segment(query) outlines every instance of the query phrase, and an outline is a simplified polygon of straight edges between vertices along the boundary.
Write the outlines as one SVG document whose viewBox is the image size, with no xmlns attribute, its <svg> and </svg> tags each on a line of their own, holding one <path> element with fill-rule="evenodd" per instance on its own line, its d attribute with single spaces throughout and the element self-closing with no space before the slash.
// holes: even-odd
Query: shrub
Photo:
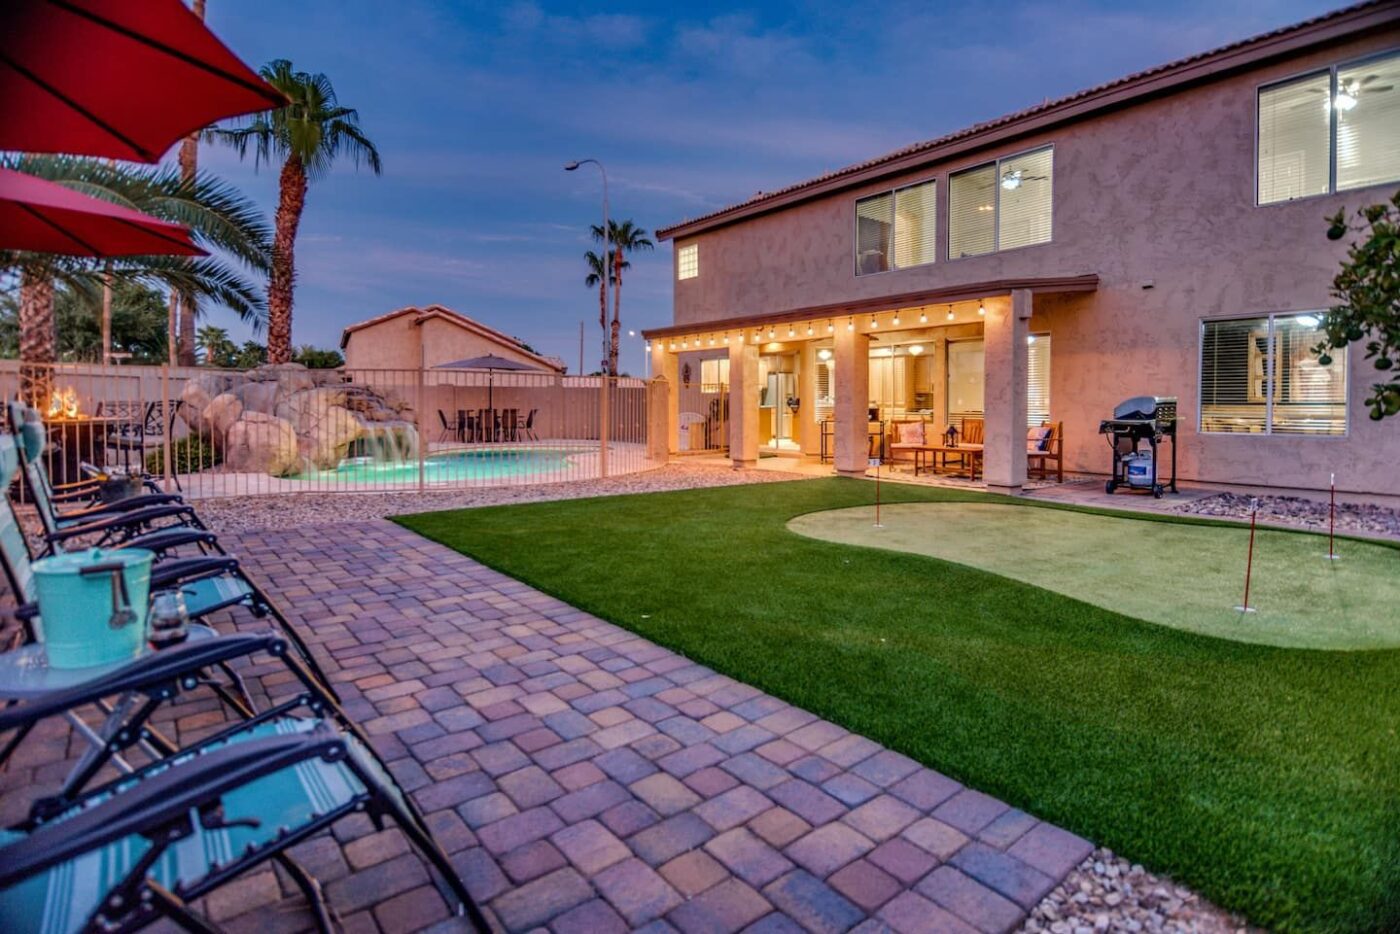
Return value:
<svg viewBox="0 0 1400 934">
<path fill-rule="evenodd" d="M 219 465 L 222 459 L 219 451 L 210 443 L 198 436 L 192 435 L 177 440 L 172 451 L 172 470 L 177 473 L 191 473 Z M 145 469 L 149 474 L 164 474 L 164 445 L 158 446 L 147 453 L 145 460 Z"/>
</svg>

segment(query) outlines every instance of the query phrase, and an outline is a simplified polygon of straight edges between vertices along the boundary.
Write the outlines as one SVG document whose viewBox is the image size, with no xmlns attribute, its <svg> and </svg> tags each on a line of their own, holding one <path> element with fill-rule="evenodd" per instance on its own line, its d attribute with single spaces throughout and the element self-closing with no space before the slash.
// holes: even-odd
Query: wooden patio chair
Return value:
<svg viewBox="0 0 1400 934">
<path fill-rule="evenodd" d="M 1048 479 L 1050 474 L 1050 466 L 1053 462 L 1056 482 L 1064 482 L 1063 459 L 1063 421 L 1048 423 L 1041 427 L 1050 427 L 1050 433 L 1046 439 L 1042 448 L 1031 450 L 1028 445 L 1027 458 L 1027 477 L 1035 479 Z"/>
</svg>

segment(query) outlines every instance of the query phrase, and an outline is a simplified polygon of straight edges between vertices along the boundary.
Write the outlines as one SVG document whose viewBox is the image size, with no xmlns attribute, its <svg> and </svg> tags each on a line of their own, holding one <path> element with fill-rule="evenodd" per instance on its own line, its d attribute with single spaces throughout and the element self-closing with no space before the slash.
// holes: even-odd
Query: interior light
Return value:
<svg viewBox="0 0 1400 934">
<path fill-rule="evenodd" d="M 832 354 L 831 350 L 822 347 L 817 353 L 818 358 L 823 361 L 831 360 Z"/>
<path fill-rule="evenodd" d="M 917 356 L 923 352 L 923 346 L 919 344 L 909 346 L 908 352 L 910 355 Z"/>
<path fill-rule="evenodd" d="M 980 316 L 985 317 L 985 307 L 982 301 L 979 299 L 978 314 Z"/>
<path fill-rule="evenodd" d="M 1023 178 L 1023 174 L 1021 170 L 1008 170 L 1002 176 L 1001 181 L 1001 185 L 1004 190 L 1014 190 L 1020 187 Z"/>
<path fill-rule="evenodd" d="M 1300 325 L 1307 328 L 1317 328 L 1322 320 L 1317 316 L 1310 314 L 1302 314 L 1293 319 Z"/>
<path fill-rule="evenodd" d="M 1033 334 L 1027 336 L 1027 345 L 1036 343 L 1036 336 Z"/>
<path fill-rule="evenodd" d="M 1338 92 L 1334 99 L 1334 105 L 1340 111 L 1344 112 L 1349 111 L 1357 105 L 1358 99 L 1351 93 L 1351 89 L 1346 89 Z"/>
</svg>

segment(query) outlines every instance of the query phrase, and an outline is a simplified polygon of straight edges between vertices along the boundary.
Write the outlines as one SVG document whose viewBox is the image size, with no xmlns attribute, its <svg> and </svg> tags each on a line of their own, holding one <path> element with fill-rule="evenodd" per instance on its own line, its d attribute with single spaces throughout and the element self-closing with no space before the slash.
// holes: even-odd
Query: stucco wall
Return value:
<svg viewBox="0 0 1400 934">
<path fill-rule="evenodd" d="M 1116 402 L 1141 392 L 1176 396 L 1181 400 L 1181 474 L 1203 480 L 1322 487 L 1333 470 L 1344 489 L 1400 494 L 1400 422 L 1372 423 L 1359 403 L 1375 373 L 1356 351 L 1350 355 L 1350 433 L 1346 439 L 1197 435 L 1196 426 L 1200 318 L 1326 308 L 1329 284 L 1345 248 L 1324 238 L 1326 214 L 1388 197 L 1394 185 L 1268 206 L 1255 206 L 1255 95 L 1259 85 L 1340 61 L 1400 46 L 1400 28 L 1391 30 L 999 147 L 678 241 L 699 243 L 700 276 L 675 284 L 675 321 L 682 325 L 1006 278 L 1098 274 L 1101 285 L 1096 293 L 1064 297 L 1038 296 L 1032 330 L 1052 332 L 1052 407 L 1066 425 L 1069 469 L 1105 471 L 1108 447 L 1094 431 Z M 947 260 L 947 173 L 1047 143 L 1054 143 L 1054 242 L 986 256 Z M 938 263 L 871 276 L 855 277 L 852 245 L 855 198 L 930 177 L 939 179 Z"/>
</svg>

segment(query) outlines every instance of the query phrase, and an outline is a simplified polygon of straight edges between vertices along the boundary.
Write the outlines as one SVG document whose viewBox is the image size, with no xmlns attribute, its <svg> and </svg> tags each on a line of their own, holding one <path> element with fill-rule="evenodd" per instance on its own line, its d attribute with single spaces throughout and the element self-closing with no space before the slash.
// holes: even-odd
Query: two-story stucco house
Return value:
<svg viewBox="0 0 1400 934">
<path fill-rule="evenodd" d="M 977 418 L 984 434 L 983 474 L 989 489 L 1017 490 L 1027 477 L 1027 426 L 1062 422 L 1065 470 L 1107 473 L 1111 454 L 1097 426 L 1125 398 L 1143 395 L 1177 397 L 1179 470 L 1183 479 L 1321 489 L 1334 472 L 1339 490 L 1400 495 L 1400 420 L 1372 421 L 1362 403 L 1375 372 L 1356 345 L 1323 367 L 1312 352 L 1344 245 L 1326 240 L 1327 215 L 1387 199 L 1400 185 L 1400 2 L 1359 5 L 1128 77 L 774 191 L 658 232 L 674 243 L 674 326 L 648 331 L 654 373 L 668 380 L 670 450 L 726 445 L 735 464 L 753 463 L 763 449 L 812 456 L 829 453 L 839 473 L 863 474 L 876 429 L 918 417 L 933 431 Z"/>
</svg>

